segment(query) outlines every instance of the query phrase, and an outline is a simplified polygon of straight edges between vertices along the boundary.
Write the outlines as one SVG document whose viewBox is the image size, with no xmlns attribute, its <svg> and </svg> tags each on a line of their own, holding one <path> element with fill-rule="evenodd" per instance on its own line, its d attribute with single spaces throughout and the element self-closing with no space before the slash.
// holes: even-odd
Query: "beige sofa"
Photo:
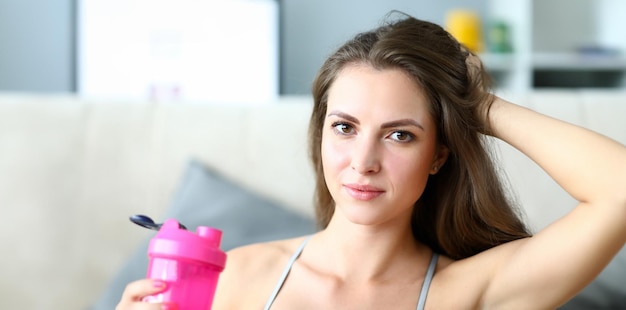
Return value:
<svg viewBox="0 0 626 310">
<path fill-rule="evenodd" d="M 306 132 L 311 103 L 309 97 L 284 97 L 268 105 L 184 103 L 179 102 L 159 103 L 76 98 L 67 96 L 20 94 L 1 94 L 0 99 L 0 234 L 3 258 L 0 267 L 0 309 L 89 309 L 128 257 L 147 234 L 128 221 L 130 214 L 143 213 L 158 217 L 164 215 L 190 158 L 195 158 L 241 185 L 298 213 L 310 217 L 313 180 L 306 153 Z M 540 111 L 593 129 L 626 143 L 626 94 L 622 92 L 576 91 L 546 91 L 522 95 L 502 94 L 507 98 Z M 533 228 L 539 229 L 564 214 L 576 203 L 529 160 L 502 143 L 496 143 L 503 166 Z M 626 299 L 626 276 L 622 283 L 603 282 L 601 287 Z M 614 262 L 626 274 L 625 250 Z"/>
</svg>

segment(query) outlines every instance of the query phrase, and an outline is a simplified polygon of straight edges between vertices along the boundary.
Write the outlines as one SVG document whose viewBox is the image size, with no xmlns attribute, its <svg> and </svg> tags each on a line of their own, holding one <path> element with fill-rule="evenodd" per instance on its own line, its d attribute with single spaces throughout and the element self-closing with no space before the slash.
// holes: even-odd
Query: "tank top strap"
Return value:
<svg viewBox="0 0 626 310">
<path fill-rule="evenodd" d="M 438 254 L 433 252 L 428 268 L 420 293 L 418 301 L 417 310 L 422 310 L 425 308 L 425 304 L 429 289 L 431 283 L 433 278 L 438 259 Z"/>
<path fill-rule="evenodd" d="M 264 310 L 269 310 L 274 301 L 283 285 L 293 265 L 297 259 L 301 254 L 304 248 L 312 236 L 308 235 L 303 241 L 291 257 L 282 274 L 277 284 L 268 300 L 265 305 Z"/>
</svg>

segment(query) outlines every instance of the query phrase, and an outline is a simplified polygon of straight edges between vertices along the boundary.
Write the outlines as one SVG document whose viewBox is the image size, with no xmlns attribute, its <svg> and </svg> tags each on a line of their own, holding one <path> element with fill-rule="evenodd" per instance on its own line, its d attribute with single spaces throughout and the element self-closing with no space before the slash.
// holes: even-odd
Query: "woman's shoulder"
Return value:
<svg viewBox="0 0 626 310">
<path fill-rule="evenodd" d="M 225 269 L 220 276 L 214 304 L 218 305 L 222 308 L 258 308 L 259 303 L 263 303 L 270 296 L 290 258 L 306 237 L 294 238 L 253 244 L 237 247 L 227 252 L 227 260 Z M 236 296 L 247 296 L 244 301 Z"/>
<path fill-rule="evenodd" d="M 265 270 L 278 261 L 284 260 L 286 262 L 293 254 L 306 237 L 298 237 L 296 238 L 286 239 L 266 242 L 251 244 L 235 248 L 227 252 L 227 269 L 229 266 L 236 267 L 239 272 L 243 268 L 248 269 L 248 268 L 260 265 L 265 266 Z"/>
</svg>

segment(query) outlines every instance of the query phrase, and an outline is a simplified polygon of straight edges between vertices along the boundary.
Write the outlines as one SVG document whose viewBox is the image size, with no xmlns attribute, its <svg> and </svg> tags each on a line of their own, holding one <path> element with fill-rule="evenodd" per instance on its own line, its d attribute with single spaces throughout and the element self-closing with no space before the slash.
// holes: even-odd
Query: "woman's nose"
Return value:
<svg viewBox="0 0 626 310">
<path fill-rule="evenodd" d="M 378 172 L 380 169 L 380 152 L 379 147 L 380 147 L 375 139 L 367 139 L 364 137 L 354 143 L 352 153 L 351 164 L 351 168 L 360 174 L 370 174 Z"/>
</svg>

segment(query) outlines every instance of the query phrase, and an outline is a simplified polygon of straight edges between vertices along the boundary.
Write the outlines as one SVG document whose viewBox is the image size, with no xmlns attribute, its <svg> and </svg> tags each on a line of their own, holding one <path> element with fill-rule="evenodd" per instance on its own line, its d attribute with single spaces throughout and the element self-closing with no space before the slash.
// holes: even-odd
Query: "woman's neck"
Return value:
<svg viewBox="0 0 626 310">
<path fill-rule="evenodd" d="M 319 251 L 314 251 L 320 256 L 316 260 L 326 262 L 325 266 L 328 272 L 346 281 L 384 281 L 392 277 L 396 277 L 401 273 L 422 265 L 418 262 L 423 260 L 427 262 L 430 258 L 432 252 L 424 245 L 415 240 L 411 228 L 410 219 L 400 219 L 392 223 L 385 223 L 377 225 L 361 225 L 350 222 L 343 216 L 335 214 L 326 229 L 319 234 Z"/>
</svg>

